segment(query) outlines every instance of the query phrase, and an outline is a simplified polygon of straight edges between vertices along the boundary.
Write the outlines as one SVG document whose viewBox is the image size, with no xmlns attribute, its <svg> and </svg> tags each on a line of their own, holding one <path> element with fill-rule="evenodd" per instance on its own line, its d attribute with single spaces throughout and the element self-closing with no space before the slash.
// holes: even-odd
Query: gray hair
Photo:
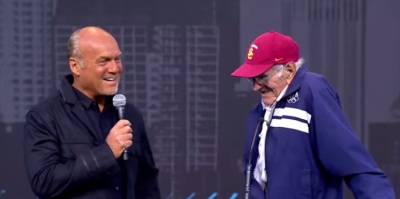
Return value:
<svg viewBox="0 0 400 199">
<path fill-rule="evenodd" d="M 296 70 L 300 69 L 304 63 L 305 61 L 305 59 L 304 58 L 300 58 L 296 63 L 295 61 L 296 69 Z"/>
<path fill-rule="evenodd" d="M 276 71 L 277 71 L 279 77 L 281 77 L 283 69 L 285 65 L 286 64 L 279 64 L 275 65 L 271 68 Z M 296 70 L 300 69 L 304 63 L 305 62 L 304 58 L 300 58 L 296 63 L 295 61 Z"/>
<path fill-rule="evenodd" d="M 82 29 L 76 29 L 69 38 L 67 45 L 67 47 L 68 59 L 72 57 L 76 58 L 79 63 L 81 64 L 81 58 L 82 58 L 78 48 L 79 36 L 79 34 Z"/>
</svg>

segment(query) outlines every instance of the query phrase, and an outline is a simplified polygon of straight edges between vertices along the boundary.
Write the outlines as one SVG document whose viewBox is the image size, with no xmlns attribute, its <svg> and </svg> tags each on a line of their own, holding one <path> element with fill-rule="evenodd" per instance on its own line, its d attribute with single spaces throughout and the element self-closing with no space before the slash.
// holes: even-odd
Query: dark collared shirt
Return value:
<svg viewBox="0 0 400 199">
<path fill-rule="evenodd" d="M 104 141 L 109 132 L 114 125 L 117 121 L 116 113 L 112 104 L 112 96 L 107 96 L 103 111 L 101 113 L 98 104 L 93 100 L 88 97 L 78 90 L 74 88 L 75 92 L 89 118 L 96 130 L 96 132 L 100 132 L 100 137 L 102 137 Z"/>
<path fill-rule="evenodd" d="M 112 96 L 107 96 L 105 104 L 102 112 L 100 112 L 99 106 L 95 101 L 91 99 L 75 88 L 74 90 L 86 113 L 95 128 L 98 137 L 102 138 L 101 143 L 104 142 L 107 136 L 112 128 L 118 120 L 118 116 L 116 111 L 112 103 Z M 113 195 L 113 199 L 121 199 L 126 198 L 126 189 L 125 191 L 126 185 L 125 172 L 124 163 L 122 159 L 118 157 L 117 161 L 122 171 L 111 175 L 108 175 L 106 180 L 103 182 L 107 183 L 105 185 L 115 192 L 115 198 Z"/>
</svg>

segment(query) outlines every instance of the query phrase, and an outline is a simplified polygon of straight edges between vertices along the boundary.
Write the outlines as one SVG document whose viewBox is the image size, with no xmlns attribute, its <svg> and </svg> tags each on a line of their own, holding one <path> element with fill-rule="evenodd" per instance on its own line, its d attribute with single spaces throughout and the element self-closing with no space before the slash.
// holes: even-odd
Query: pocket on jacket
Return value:
<svg viewBox="0 0 400 199">
<path fill-rule="evenodd" d="M 301 198 L 307 199 L 311 199 L 312 197 L 312 193 L 311 176 L 311 170 L 309 169 L 304 169 L 302 170 L 301 179 Z"/>
</svg>

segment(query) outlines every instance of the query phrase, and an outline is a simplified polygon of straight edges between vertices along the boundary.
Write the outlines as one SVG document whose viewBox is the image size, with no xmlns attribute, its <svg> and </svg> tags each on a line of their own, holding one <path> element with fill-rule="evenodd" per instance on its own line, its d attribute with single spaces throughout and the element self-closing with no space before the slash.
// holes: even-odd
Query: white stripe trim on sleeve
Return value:
<svg viewBox="0 0 400 199">
<path fill-rule="evenodd" d="M 282 118 L 280 119 L 272 119 L 270 126 L 273 127 L 280 127 L 292 129 L 300 131 L 305 133 L 309 133 L 309 128 L 307 123 L 292 119 Z"/>
</svg>

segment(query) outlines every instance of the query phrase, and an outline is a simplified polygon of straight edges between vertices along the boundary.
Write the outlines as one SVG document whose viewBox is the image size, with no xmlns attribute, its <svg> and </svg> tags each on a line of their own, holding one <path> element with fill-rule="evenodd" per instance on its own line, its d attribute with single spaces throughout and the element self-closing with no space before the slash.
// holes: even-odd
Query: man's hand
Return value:
<svg viewBox="0 0 400 199">
<path fill-rule="evenodd" d="M 128 120 L 122 119 L 116 123 L 110 131 L 106 139 L 106 143 L 108 144 L 112 151 L 115 157 L 115 158 L 119 158 L 123 152 L 126 148 L 132 145 L 133 133 L 131 126 L 131 124 Z"/>
</svg>

